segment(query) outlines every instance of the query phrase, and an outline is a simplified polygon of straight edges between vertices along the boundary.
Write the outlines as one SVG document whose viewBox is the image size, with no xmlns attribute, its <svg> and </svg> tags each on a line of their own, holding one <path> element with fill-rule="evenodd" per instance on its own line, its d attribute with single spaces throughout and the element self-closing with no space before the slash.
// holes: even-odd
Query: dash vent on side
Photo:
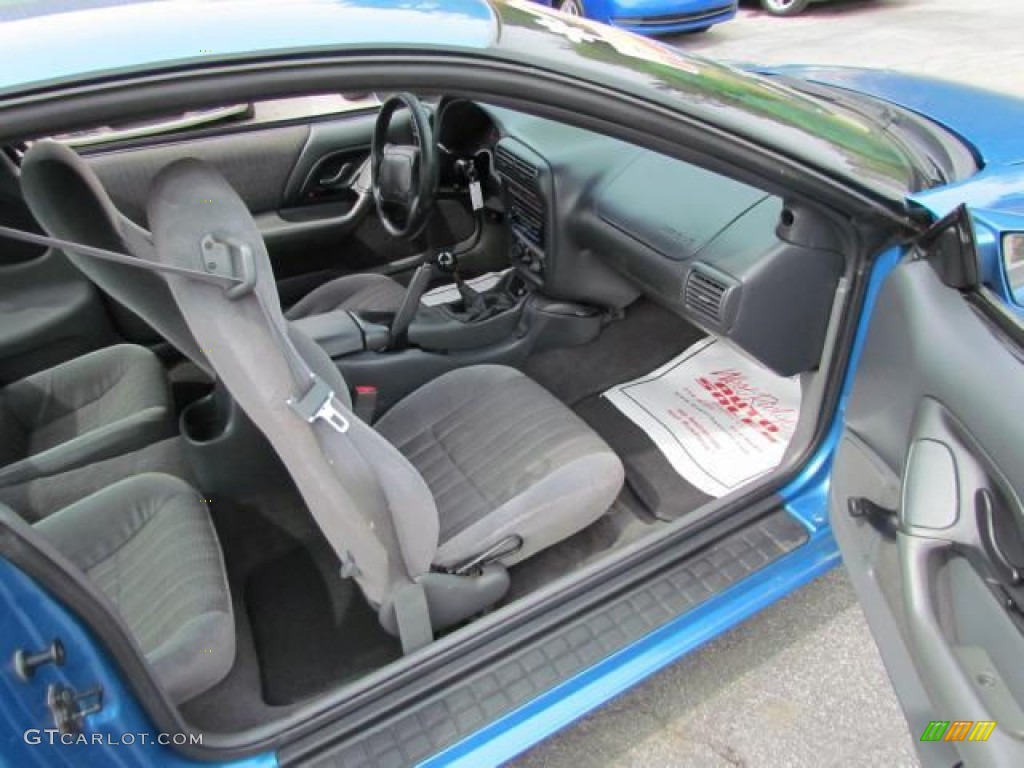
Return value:
<svg viewBox="0 0 1024 768">
<path fill-rule="evenodd" d="M 495 169 L 502 178 L 507 196 L 506 202 L 508 218 L 513 229 L 535 247 L 543 251 L 546 246 L 545 237 L 546 209 L 538 187 L 539 170 L 527 160 L 518 156 L 505 146 L 499 143 L 495 152 Z"/>
<path fill-rule="evenodd" d="M 727 301 L 732 290 L 735 286 L 735 282 L 721 275 L 714 273 L 704 265 L 697 264 L 692 267 L 687 276 L 684 288 L 684 307 L 699 320 L 718 330 L 726 330 L 728 326 L 728 310 Z"/>
<path fill-rule="evenodd" d="M 538 175 L 538 170 L 528 162 L 514 154 L 507 148 L 499 144 L 496 148 L 495 157 L 495 164 L 497 172 L 506 178 L 524 187 L 531 187 Z"/>
</svg>

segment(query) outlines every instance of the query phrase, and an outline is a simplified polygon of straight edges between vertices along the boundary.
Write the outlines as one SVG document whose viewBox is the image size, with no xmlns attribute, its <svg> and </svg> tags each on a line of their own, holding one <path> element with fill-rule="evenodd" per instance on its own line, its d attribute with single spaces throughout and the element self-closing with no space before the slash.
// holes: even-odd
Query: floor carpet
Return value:
<svg viewBox="0 0 1024 768">
<path fill-rule="evenodd" d="M 257 568 L 248 579 L 245 592 L 246 605 L 252 625 L 256 650 L 260 663 L 263 698 L 270 705 L 290 704 L 306 699 L 387 664 L 401 655 L 399 642 L 384 632 L 375 613 L 369 607 L 354 582 L 336 577 L 330 590 L 324 572 L 307 548 L 298 548 Z"/>
<path fill-rule="evenodd" d="M 642 298 L 626 309 L 624 317 L 608 324 L 595 340 L 578 346 L 549 350 L 530 356 L 523 365 L 524 372 L 566 403 L 571 406 L 614 385 L 631 380 L 654 370 L 705 336 L 703 332 L 673 313 Z"/>
</svg>

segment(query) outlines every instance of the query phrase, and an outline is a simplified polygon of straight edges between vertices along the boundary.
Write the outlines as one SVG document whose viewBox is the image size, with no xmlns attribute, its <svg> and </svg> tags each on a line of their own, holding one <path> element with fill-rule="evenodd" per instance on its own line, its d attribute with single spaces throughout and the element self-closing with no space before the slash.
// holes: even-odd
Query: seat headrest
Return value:
<svg viewBox="0 0 1024 768">
<path fill-rule="evenodd" d="M 135 224 L 118 211 L 102 183 L 88 163 L 71 148 L 52 140 L 41 140 L 33 144 L 22 160 L 20 182 L 25 201 L 39 224 L 50 236 L 153 261 L 153 248 L 150 233 Z M 141 317 L 181 352 L 208 373 L 212 374 L 212 368 L 185 324 L 165 283 L 160 277 L 147 271 L 101 261 L 75 253 L 66 253 L 69 260 L 103 291 Z"/>
</svg>

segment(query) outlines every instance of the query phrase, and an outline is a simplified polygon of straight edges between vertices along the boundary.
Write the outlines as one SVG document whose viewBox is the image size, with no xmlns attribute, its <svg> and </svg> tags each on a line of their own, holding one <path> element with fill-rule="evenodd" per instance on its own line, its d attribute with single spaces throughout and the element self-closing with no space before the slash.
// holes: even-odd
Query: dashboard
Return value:
<svg viewBox="0 0 1024 768">
<path fill-rule="evenodd" d="M 438 109 L 436 136 L 441 153 L 452 159 L 472 159 L 484 184 L 486 204 L 503 217 L 507 256 L 519 274 L 539 292 L 549 296 L 619 310 L 645 294 L 710 333 L 725 338 L 776 372 L 788 376 L 817 367 L 838 281 L 845 267 L 843 227 L 825 212 L 809 204 L 781 198 L 703 168 L 602 135 L 517 112 L 459 99 L 442 99 Z"/>
</svg>

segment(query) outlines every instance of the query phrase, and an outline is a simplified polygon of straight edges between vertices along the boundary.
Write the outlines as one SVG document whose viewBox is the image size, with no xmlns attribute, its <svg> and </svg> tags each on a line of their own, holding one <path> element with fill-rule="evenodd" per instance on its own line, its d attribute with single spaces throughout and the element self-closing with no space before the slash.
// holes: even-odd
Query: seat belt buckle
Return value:
<svg viewBox="0 0 1024 768">
<path fill-rule="evenodd" d="M 336 431 L 343 434 L 348 431 L 350 424 L 346 417 L 334 405 L 334 393 L 324 381 L 318 377 L 314 376 L 312 385 L 300 399 L 289 398 L 287 404 L 309 424 L 322 419 Z"/>
<path fill-rule="evenodd" d="M 368 385 L 359 385 L 354 388 L 353 399 L 353 411 L 357 417 L 367 424 L 372 424 L 374 419 L 377 408 L 378 396 L 378 390 L 376 386 Z"/>
</svg>

